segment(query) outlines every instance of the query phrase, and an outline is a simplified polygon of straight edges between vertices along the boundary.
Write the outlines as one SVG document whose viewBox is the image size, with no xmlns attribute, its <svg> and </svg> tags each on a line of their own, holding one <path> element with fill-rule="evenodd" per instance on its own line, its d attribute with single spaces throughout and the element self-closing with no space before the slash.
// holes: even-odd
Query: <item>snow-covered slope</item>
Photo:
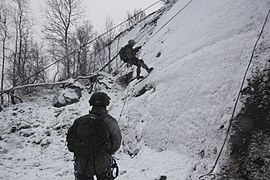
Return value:
<svg viewBox="0 0 270 180">
<path fill-rule="evenodd" d="M 198 179 L 199 176 L 210 171 L 223 143 L 241 83 L 251 55 L 257 37 L 261 29 L 270 5 L 268 0 L 255 1 L 251 0 L 180 0 L 170 9 L 165 11 L 155 25 L 144 26 L 152 17 L 136 26 L 120 40 L 120 45 L 124 45 L 130 37 L 138 40 L 138 45 L 143 45 L 140 56 L 150 66 L 156 69 L 145 79 L 137 84 L 134 80 L 125 90 L 116 84 L 111 86 L 111 90 L 107 91 L 112 99 L 108 112 L 118 120 L 123 134 L 123 145 L 116 155 L 120 169 L 119 180 L 136 180 L 141 179 L 152 180 L 164 174 L 170 180 Z M 32 102 L 28 102 L 5 108 L 0 117 L 0 129 L 1 133 L 0 148 L 1 159 L 0 164 L 0 179 L 73 179 L 72 155 L 65 146 L 65 133 L 76 117 L 87 113 L 89 109 L 88 100 L 90 95 L 84 91 L 80 102 L 63 108 L 52 108 L 52 98 L 48 96 L 41 97 Z M 270 32 L 270 21 L 264 30 Z M 221 157 L 227 157 L 224 152 Z M 242 106 L 239 102 L 238 109 Z M 157 57 L 158 52 L 162 55 Z M 146 73 L 143 69 L 141 73 Z"/>
</svg>

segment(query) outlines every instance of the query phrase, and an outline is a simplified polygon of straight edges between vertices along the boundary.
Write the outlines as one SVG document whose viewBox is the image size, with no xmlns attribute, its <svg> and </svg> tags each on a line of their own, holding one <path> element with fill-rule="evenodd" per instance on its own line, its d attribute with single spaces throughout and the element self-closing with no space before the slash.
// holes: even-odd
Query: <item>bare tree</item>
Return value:
<svg viewBox="0 0 270 180">
<path fill-rule="evenodd" d="M 126 28 L 130 28 L 140 21 L 146 17 L 146 16 L 145 12 L 140 9 L 136 9 L 132 12 L 127 11 L 127 18 L 128 20 L 126 24 Z"/>
<path fill-rule="evenodd" d="M 1 75 L 1 85 L 0 90 L 3 91 L 4 89 L 5 70 L 6 58 L 6 51 L 7 41 L 9 37 L 8 32 L 8 20 L 9 22 L 8 14 L 8 12 L 9 14 L 7 5 L 5 1 L 2 1 L 0 5 L 0 39 L 2 43 L 2 58 Z M 1 94 L 1 104 L 3 104 L 3 94 Z"/>
<path fill-rule="evenodd" d="M 69 48 L 70 39 L 72 26 L 81 18 L 84 12 L 82 5 L 81 0 L 47 0 L 46 5 L 43 9 L 43 12 L 46 18 L 46 22 L 44 24 L 44 30 L 46 34 L 46 39 L 50 41 L 59 46 L 62 52 L 63 63 L 64 67 L 64 76 L 68 78 L 71 77 L 71 59 L 69 55 L 71 51 Z"/>
<path fill-rule="evenodd" d="M 12 84 L 14 88 L 17 85 L 19 80 L 23 81 L 24 76 L 22 75 L 23 65 L 22 61 L 23 55 L 23 42 L 25 34 L 26 33 L 28 33 L 29 28 L 30 28 L 28 16 L 28 1 L 26 0 L 12 0 L 14 7 L 13 17 L 13 21 L 15 32 L 13 36 L 14 41 L 13 60 L 12 79 Z M 15 101 L 13 97 L 11 100 L 14 105 Z"/>
<path fill-rule="evenodd" d="M 74 35 L 73 40 L 74 44 L 74 48 L 77 49 L 76 54 L 74 57 L 76 63 L 75 66 L 76 66 L 75 71 L 76 76 L 85 76 L 90 73 L 88 73 L 88 69 L 87 69 L 89 64 L 88 62 L 90 59 L 90 55 L 89 57 L 90 51 L 90 44 L 89 44 L 91 41 L 96 35 L 96 34 L 93 29 L 93 26 L 90 21 L 84 21 L 83 24 L 78 27 L 77 28 Z"/>
<path fill-rule="evenodd" d="M 55 62 L 56 67 L 56 71 L 54 73 L 53 78 L 53 82 L 56 82 L 58 75 L 59 77 L 60 69 L 60 62 L 56 60 L 62 57 L 61 56 L 59 53 L 60 51 L 59 52 L 58 47 L 54 42 L 50 42 L 49 47 L 51 48 L 47 51 L 49 52 L 48 56 L 49 54 L 49 59 L 53 62 Z"/>
<path fill-rule="evenodd" d="M 166 4 L 171 3 L 171 4 L 175 4 L 178 0 L 160 0 Z"/>
<path fill-rule="evenodd" d="M 109 61 L 110 60 L 112 55 L 111 54 L 111 45 L 116 35 L 116 29 L 114 28 L 114 24 L 112 19 L 109 17 L 107 17 L 106 20 L 105 25 L 105 29 L 107 33 L 102 36 L 102 41 L 104 50 L 106 47 L 108 51 L 107 52 L 108 56 L 107 57 L 107 61 Z M 113 71 L 112 70 L 112 68 L 110 64 L 109 63 L 108 68 L 109 72 Z"/>
<path fill-rule="evenodd" d="M 112 56 L 111 49 L 111 45 L 116 35 L 116 30 L 114 27 L 113 20 L 109 17 L 108 16 L 105 23 L 106 33 L 101 36 L 99 36 L 96 40 L 93 45 L 93 50 L 94 50 L 93 54 L 94 58 L 93 65 L 94 69 L 102 68 L 105 64 L 106 63 L 110 60 Z M 108 71 L 111 72 L 112 70 L 112 68 L 110 64 L 108 66 L 107 64 Z"/>
<path fill-rule="evenodd" d="M 103 67 L 103 66 L 106 62 L 106 56 L 105 45 L 106 43 L 104 42 L 104 38 L 100 36 L 96 39 L 96 40 L 93 45 L 93 53 L 94 59 L 92 65 L 92 70 L 94 71 L 98 69 L 99 68 Z"/>
<path fill-rule="evenodd" d="M 47 63 L 46 64 L 46 59 L 43 54 L 44 54 L 43 50 L 43 46 L 32 40 L 29 41 L 29 46 L 26 53 L 27 63 L 26 61 L 25 69 L 24 73 L 32 75 L 32 77 L 28 77 L 28 84 L 30 84 L 46 82 L 46 72 L 44 71 L 43 70 Z"/>
<path fill-rule="evenodd" d="M 42 56 L 32 55 L 35 54 L 33 49 L 39 48 L 39 46 L 34 42 L 33 37 L 31 30 L 32 25 L 28 16 L 29 11 L 28 6 L 28 0 L 13 0 L 9 2 L 10 23 L 8 25 L 6 22 L 6 30 L 10 35 L 8 47 L 4 43 L 3 50 L 3 58 L 5 58 L 1 60 L 8 62 L 7 67 L 2 68 L 2 73 L 5 73 L 6 79 L 8 82 L 9 80 L 14 87 L 29 83 L 40 82 L 40 74 L 36 73 L 39 69 L 36 67 L 44 67 L 40 60 Z M 14 91 L 11 91 L 11 102 L 15 105 L 15 98 Z M 6 54 L 6 49 L 10 50 L 8 54 Z M 3 42 L 8 39 L 2 38 Z M 28 91 L 20 92 L 23 93 L 28 93 Z M 38 59 L 38 65 L 35 63 Z M 0 27 L 5 27 L 4 25 Z M 1 64 L 6 64 L 5 62 Z M 2 28 L 2 32 L 4 32 Z"/>
</svg>

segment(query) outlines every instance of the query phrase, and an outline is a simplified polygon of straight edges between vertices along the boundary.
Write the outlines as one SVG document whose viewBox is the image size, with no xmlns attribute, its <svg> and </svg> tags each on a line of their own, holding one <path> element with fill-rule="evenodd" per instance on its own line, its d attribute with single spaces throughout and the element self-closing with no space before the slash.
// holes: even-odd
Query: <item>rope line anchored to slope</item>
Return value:
<svg viewBox="0 0 270 180">
<path fill-rule="evenodd" d="M 145 43 L 147 42 L 151 39 L 159 32 L 168 24 L 178 15 L 187 7 L 190 5 L 193 0 L 191 0 L 182 8 L 172 17 L 162 26 L 161 25 L 161 29 L 160 27 L 148 40 L 143 44 L 147 44 Z"/>
<path fill-rule="evenodd" d="M 226 143 L 229 136 L 229 133 L 231 129 L 232 124 L 235 114 L 237 106 L 238 103 L 240 98 L 242 89 L 243 89 L 244 83 L 245 82 L 248 71 L 253 60 L 254 54 L 259 41 L 263 33 L 264 29 L 269 17 L 270 11 L 270 9 L 269 9 L 262 27 L 257 39 L 253 48 L 251 56 L 247 67 L 243 77 L 238 95 L 233 109 L 232 115 L 230 119 L 228 128 L 226 132 L 226 135 L 220 150 L 218 155 L 211 170 L 206 174 L 200 176 L 199 179 L 202 179 L 207 177 L 213 179 L 215 179 L 215 175 L 213 173 L 214 169 L 215 169 L 223 151 Z"/>
<path fill-rule="evenodd" d="M 162 29 L 172 21 L 176 16 L 180 14 L 180 12 L 181 12 L 194 0 L 191 0 L 182 8 L 172 17 L 162 26 L 156 31 L 157 32 L 153 34 L 148 40 L 143 43 L 143 45 L 145 44 L 151 39 Z M 123 106 L 121 110 L 121 112 L 119 116 L 119 120 L 118 121 L 120 121 L 120 119 L 121 119 L 124 108 L 127 102 L 128 93 L 129 89 L 129 83 L 126 92 L 127 90 L 127 94 L 125 98 Z M 101 70 L 103 70 L 105 67 L 107 65 L 111 62 L 117 57 L 118 53 L 117 53 L 114 58 L 107 63 Z M 139 35 L 141 34 L 137 35 L 137 38 Z M 139 41 L 141 38 L 138 40 Z"/>
</svg>

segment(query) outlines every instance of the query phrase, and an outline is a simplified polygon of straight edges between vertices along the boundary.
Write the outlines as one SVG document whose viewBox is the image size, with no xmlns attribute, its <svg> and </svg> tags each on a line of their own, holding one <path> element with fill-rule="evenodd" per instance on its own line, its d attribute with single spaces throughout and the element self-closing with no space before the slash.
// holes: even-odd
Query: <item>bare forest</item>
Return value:
<svg viewBox="0 0 270 180">
<path fill-rule="evenodd" d="M 56 83 L 72 78 L 85 77 L 89 76 L 106 65 L 105 71 L 112 73 L 113 69 L 108 62 L 117 54 L 117 51 L 112 52 L 111 43 L 124 31 L 129 29 L 146 16 L 144 11 L 134 9 L 134 12 L 127 12 L 126 21 L 115 27 L 113 21 L 109 16 L 104 23 L 105 32 L 101 34 L 97 32 L 91 23 L 91 19 L 86 18 L 83 1 L 79 0 L 46 0 L 45 4 L 40 10 L 45 20 L 42 24 L 42 30 L 40 34 L 36 35 L 33 33 L 35 26 L 32 19 L 33 14 L 30 10 L 28 0 L 2 0 L 0 3 L 0 45 L 1 51 L 0 58 L 0 74 L 0 105 L 9 100 L 13 104 L 21 100 L 19 96 L 25 96 L 35 91 L 34 84 L 45 84 L 49 83 L 62 84 Z M 37 36 L 41 39 L 35 38 Z"/>
</svg>

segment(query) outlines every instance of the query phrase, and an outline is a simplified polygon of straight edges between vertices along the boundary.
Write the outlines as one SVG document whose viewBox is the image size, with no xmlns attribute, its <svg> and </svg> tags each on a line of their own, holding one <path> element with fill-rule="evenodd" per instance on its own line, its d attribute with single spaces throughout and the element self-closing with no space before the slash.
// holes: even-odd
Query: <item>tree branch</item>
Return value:
<svg viewBox="0 0 270 180">
<path fill-rule="evenodd" d="M 70 83 L 70 81 L 75 82 L 81 79 L 89 79 L 95 76 L 97 76 L 97 74 L 93 74 L 89 76 L 80 76 L 75 79 L 71 79 L 63 81 L 50 83 L 42 83 L 32 84 L 28 84 L 20 86 L 15 87 L 11 89 L 5 91 L 3 92 L 8 92 L 12 90 L 16 90 L 24 88 L 34 87 L 45 86 L 51 86 L 60 85 L 68 83 Z"/>
</svg>

